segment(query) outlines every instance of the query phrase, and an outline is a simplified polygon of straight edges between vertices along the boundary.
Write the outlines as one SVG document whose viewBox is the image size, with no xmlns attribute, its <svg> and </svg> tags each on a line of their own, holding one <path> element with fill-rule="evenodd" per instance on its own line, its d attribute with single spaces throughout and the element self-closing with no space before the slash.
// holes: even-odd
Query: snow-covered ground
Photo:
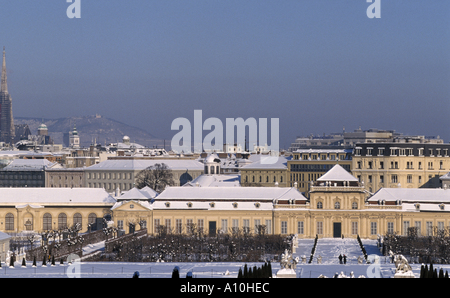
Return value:
<svg viewBox="0 0 450 298">
<path fill-rule="evenodd" d="M 14 269 L 4 265 L 0 268 L 0 278 L 66 278 L 70 277 L 93 278 L 131 278 L 137 270 L 142 278 L 171 278 L 173 267 L 178 266 L 180 270 L 180 277 L 184 278 L 188 272 L 192 272 L 194 278 L 236 278 L 239 270 L 245 263 L 141 263 L 115 262 L 85 262 L 81 261 L 63 265 L 57 264 L 53 266 L 42 267 L 39 261 L 36 267 L 31 267 L 32 263 L 28 262 L 25 268 L 21 268 L 21 262 L 16 262 Z M 356 239 L 327 238 L 318 240 L 318 244 L 312 264 L 298 264 L 295 270 L 298 278 L 316 278 L 321 274 L 328 277 L 332 277 L 337 273 L 343 273 L 348 276 L 352 271 L 355 277 L 363 276 L 367 278 L 393 278 L 395 271 L 394 265 L 390 262 L 388 257 L 381 256 L 376 246 L 376 241 L 370 240 L 362 240 L 369 256 L 380 255 L 380 264 L 358 264 L 357 259 L 362 254 Z M 314 243 L 314 239 L 300 239 L 294 257 L 306 256 L 308 261 Z M 84 254 L 92 253 L 102 248 L 104 242 L 84 247 Z M 420 264 L 410 264 L 416 277 L 420 274 Z M 339 264 L 338 254 L 347 255 L 347 264 Z M 272 261 L 272 267 L 274 275 L 280 268 L 280 264 Z M 434 264 L 435 268 L 441 268 L 450 272 L 450 265 L 438 265 Z M 263 263 L 247 263 L 248 266 L 261 266 Z M 317 258 L 320 254 L 322 258 L 322 264 L 317 264 Z"/>
</svg>

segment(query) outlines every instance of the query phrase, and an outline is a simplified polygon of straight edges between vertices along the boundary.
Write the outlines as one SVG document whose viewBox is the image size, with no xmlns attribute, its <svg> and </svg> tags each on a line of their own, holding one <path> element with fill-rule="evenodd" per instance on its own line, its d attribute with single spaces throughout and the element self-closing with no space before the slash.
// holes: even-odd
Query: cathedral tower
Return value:
<svg viewBox="0 0 450 298">
<path fill-rule="evenodd" d="M 0 101 L 0 141 L 8 143 L 12 143 L 15 137 L 15 129 L 13 121 L 12 106 L 12 101 L 11 97 L 8 92 L 7 83 L 6 64 L 6 60 L 5 47 L 3 47 L 3 58 L 1 78 Z"/>
</svg>

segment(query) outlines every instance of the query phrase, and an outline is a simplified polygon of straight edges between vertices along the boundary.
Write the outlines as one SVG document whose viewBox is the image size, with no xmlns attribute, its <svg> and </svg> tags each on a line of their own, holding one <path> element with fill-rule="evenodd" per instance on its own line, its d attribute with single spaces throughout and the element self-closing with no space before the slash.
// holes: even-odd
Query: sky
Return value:
<svg viewBox="0 0 450 298">
<path fill-rule="evenodd" d="M 158 138 L 171 139 L 179 131 L 171 130 L 171 122 L 180 117 L 189 119 L 193 126 L 194 110 L 202 110 L 203 121 L 210 117 L 222 119 L 235 118 L 279 118 L 279 146 L 286 149 L 298 136 L 319 135 L 337 132 L 374 128 L 392 130 L 409 135 L 440 136 L 446 142 L 450 141 L 448 118 L 450 110 L 450 0 L 379 0 L 380 18 L 369 18 L 366 12 L 371 3 L 361 0 L 132 0 L 80 0 L 80 18 L 68 18 L 66 11 L 70 4 L 63 0 L 0 0 L 0 45 L 5 46 L 8 77 L 8 88 L 13 100 L 14 117 L 55 118 L 98 114 L 144 129 Z"/>
</svg>

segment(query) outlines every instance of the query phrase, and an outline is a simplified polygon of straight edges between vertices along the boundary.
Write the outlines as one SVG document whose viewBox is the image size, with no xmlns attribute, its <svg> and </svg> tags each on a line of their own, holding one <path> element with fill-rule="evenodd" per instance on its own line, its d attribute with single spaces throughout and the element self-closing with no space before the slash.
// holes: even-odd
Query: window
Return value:
<svg viewBox="0 0 450 298">
<path fill-rule="evenodd" d="M 417 236 L 421 236 L 421 222 L 419 221 L 415 221 L 415 225 Z"/>
<path fill-rule="evenodd" d="M 67 215 L 63 213 L 60 213 L 58 216 L 58 229 L 64 229 L 68 227 L 67 224 Z"/>
<path fill-rule="evenodd" d="M 188 234 L 192 234 L 193 230 L 193 219 L 186 219 L 186 226 L 187 232 Z"/>
<path fill-rule="evenodd" d="M 154 233 L 158 233 L 160 232 L 159 228 L 160 230 L 160 224 L 161 226 L 160 219 L 154 219 Z M 118 227 L 119 229 L 123 229 L 123 221 L 121 221 L 122 223 L 121 227 L 119 227 L 119 223 L 118 222 Z"/>
<path fill-rule="evenodd" d="M 358 209 L 358 205 L 357 202 L 353 202 L 352 205 L 352 209 Z"/>
<path fill-rule="evenodd" d="M 197 224 L 198 231 L 203 232 L 204 226 L 204 220 L 202 219 L 198 219 Z"/>
<path fill-rule="evenodd" d="M 429 221 L 427 221 L 426 224 L 426 232 L 427 236 L 433 236 L 433 222 Z"/>
<path fill-rule="evenodd" d="M 334 207 L 334 209 L 340 209 L 340 202 L 335 202 Z"/>
<path fill-rule="evenodd" d="M 304 223 L 303 221 L 299 221 L 297 224 L 297 233 L 300 234 L 304 234 Z"/>
<path fill-rule="evenodd" d="M 249 219 L 244 219 L 243 222 L 243 229 L 244 233 L 249 233 L 250 231 L 250 224 Z"/>
<path fill-rule="evenodd" d="M 318 202 L 317 205 L 317 209 L 323 209 L 323 203 L 322 202 Z"/>
<path fill-rule="evenodd" d="M 398 179 L 397 175 L 391 175 L 391 183 L 398 183 Z"/>
<path fill-rule="evenodd" d="M 370 161 L 368 163 L 368 168 L 371 169 L 373 168 L 373 163 L 374 162 Z"/>
<path fill-rule="evenodd" d="M 182 219 L 176 219 L 176 222 L 175 231 L 177 234 L 181 234 L 182 232 Z"/>
<path fill-rule="evenodd" d="M 445 228 L 444 226 L 444 222 L 438 222 L 438 226 L 436 227 L 438 227 L 438 231 L 441 232 L 443 232 Z"/>
<path fill-rule="evenodd" d="M 351 222 L 351 231 L 352 235 L 357 235 L 358 233 L 358 222 Z"/>
<path fill-rule="evenodd" d="M 239 228 L 239 220 L 237 219 L 232 219 L 232 231 L 234 232 L 238 232 Z"/>
<path fill-rule="evenodd" d="M 228 229 L 228 220 L 226 219 L 222 219 L 221 222 L 221 232 L 223 233 L 227 233 Z"/>
<path fill-rule="evenodd" d="M 380 183 L 384 183 L 384 175 L 380 175 Z"/>
<path fill-rule="evenodd" d="M 384 169 L 384 162 L 382 161 L 380 161 L 380 169 Z"/>
<path fill-rule="evenodd" d="M 73 217 L 73 223 L 74 225 L 78 224 L 80 229 L 82 228 L 82 217 L 80 213 L 76 213 Z"/>
<path fill-rule="evenodd" d="M 47 213 L 45 215 L 44 213 L 43 220 L 43 230 L 47 231 L 52 229 L 52 218 L 51 214 Z"/>
<path fill-rule="evenodd" d="M 14 215 L 10 213 L 8 213 L 5 217 L 5 230 L 12 231 L 10 230 L 14 230 Z M 50 228 L 51 230 L 51 227 Z"/>
<path fill-rule="evenodd" d="M 407 175 L 407 183 L 412 183 L 412 175 Z"/>
<path fill-rule="evenodd" d="M 266 229 L 266 233 L 268 234 L 272 234 L 272 221 L 270 220 L 265 220 Z"/>
<path fill-rule="evenodd" d="M 281 221 L 281 234 L 287 234 L 287 221 Z"/>
<path fill-rule="evenodd" d="M 119 229 L 123 229 L 123 220 L 118 220 L 117 223 L 117 228 Z M 155 228 L 156 230 L 156 225 Z M 158 226 L 159 228 L 159 225 Z"/>
<path fill-rule="evenodd" d="M 171 219 L 165 219 L 166 234 L 167 233 L 171 233 Z"/>
<path fill-rule="evenodd" d="M 371 225 L 371 235 L 377 235 L 377 222 L 371 222 L 370 227 Z"/>
<path fill-rule="evenodd" d="M 316 225 L 317 233 L 317 234 L 322 235 L 323 233 L 323 222 L 317 222 L 317 227 Z"/>
<path fill-rule="evenodd" d="M 404 221 L 403 224 L 403 236 L 408 236 L 408 231 L 410 226 L 410 222 L 408 221 Z"/>
<path fill-rule="evenodd" d="M 392 234 L 394 233 L 394 223 L 392 222 L 388 222 L 387 225 L 387 233 Z"/>
</svg>

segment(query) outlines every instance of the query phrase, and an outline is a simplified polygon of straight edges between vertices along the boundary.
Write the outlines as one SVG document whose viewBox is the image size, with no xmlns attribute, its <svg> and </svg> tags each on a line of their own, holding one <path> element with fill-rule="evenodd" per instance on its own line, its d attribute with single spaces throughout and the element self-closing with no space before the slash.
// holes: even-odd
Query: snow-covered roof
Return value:
<svg viewBox="0 0 450 298">
<path fill-rule="evenodd" d="M 0 241 L 3 240 L 5 240 L 11 238 L 11 236 L 3 232 L 0 232 Z"/>
<path fill-rule="evenodd" d="M 440 180 L 450 180 L 450 172 L 448 173 L 444 174 L 446 175 L 440 176 Z"/>
<path fill-rule="evenodd" d="M 9 171 L 14 171 L 33 170 L 37 171 L 38 170 L 44 170 L 44 169 L 53 167 L 57 165 L 57 163 L 50 162 L 49 160 L 45 159 L 14 159 L 11 163 L 2 169 L 2 170 Z"/>
<path fill-rule="evenodd" d="M 224 187 L 239 187 L 240 185 L 240 175 L 223 175 L 217 174 L 215 175 L 201 175 L 196 178 L 193 180 L 183 185 L 183 187 L 215 187 L 219 186 Z"/>
<path fill-rule="evenodd" d="M 232 201 L 226 202 L 221 201 L 217 202 L 205 201 L 170 201 L 168 206 L 166 201 L 155 201 L 152 205 L 152 209 L 184 209 L 219 210 L 223 211 L 224 210 L 272 210 L 273 206 L 272 202 L 257 202 L 253 201 L 247 202 L 236 202 Z"/>
<path fill-rule="evenodd" d="M 33 207 L 39 207 L 53 205 L 59 205 L 64 204 L 69 206 L 72 205 L 112 205 L 117 201 L 102 188 L 28 188 L 0 188 L 0 204 L 11 206 L 24 206 L 29 205 Z"/>
<path fill-rule="evenodd" d="M 125 192 L 119 197 L 118 196 L 118 200 L 149 200 L 157 196 L 158 194 L 157 192 L 152 189 L 148 187 L 144 187 L 143 189 L 139 189 L 135 187 Z"/>
<path fill-rule="evenodd" d="M 184 159 L 141 159 L 126 158 L 122 159 L 109 159 L 92 166 L 86 168 L 87 171 L 94 171 L 101 170 L 99 171 L 110 170 L 143 170 L 150 166 L 153 166 L 158 163 L 160 164 L 164 163 L 172 170 L 203 170 L 204 167 L 202 163 L 196 160 Z"/>
<path fill-rule="evenodd" d="M 293 156 L 288 157 L 280 156 L 278 158 L 274 157 L 270 157 L 266 155 L 258 155 L 253 159 L 253 163 L 246 165 L 245 165 L 240 168 L 244 170 L 259 169 L 286 169 L 287 167 L 287 161 L 291 159 L 292 157 Z M 273 163 L 269 162 L 270 161 L 266 159 L 268 158 L 272 159 L 276 162 Z"/>
<path fill-rule="evenodd" d="M 294 188 L 282 187 L 167 187 L 156 199 L 156 201 L 181 200 L 187 201 L 198 200 L 206 200 L 210 201 L 219 200 L 227 200 L 234 201 L 232 200 L 253 201 L 273 201 L 279 199 L 307 200 L 299 191 Z"/>
<path fill-rule="evenodd" d="M 444 203 L 450 203 L 450 189 L 444 189 L 422 188 L 382 188 L 374 194 L 368 201 L 378 201 L 382 200 L 386 201 L 400 201 L 403 203 Z"/>
<path fill-rule="evenodd" d="M 318 177 L 317 181 L 359 181 L 357 178 L 352 175 L 346 170 L 341 166 L 337 163 L 336 165 L 323 175 L 319 178 Z"/>
</svg>

